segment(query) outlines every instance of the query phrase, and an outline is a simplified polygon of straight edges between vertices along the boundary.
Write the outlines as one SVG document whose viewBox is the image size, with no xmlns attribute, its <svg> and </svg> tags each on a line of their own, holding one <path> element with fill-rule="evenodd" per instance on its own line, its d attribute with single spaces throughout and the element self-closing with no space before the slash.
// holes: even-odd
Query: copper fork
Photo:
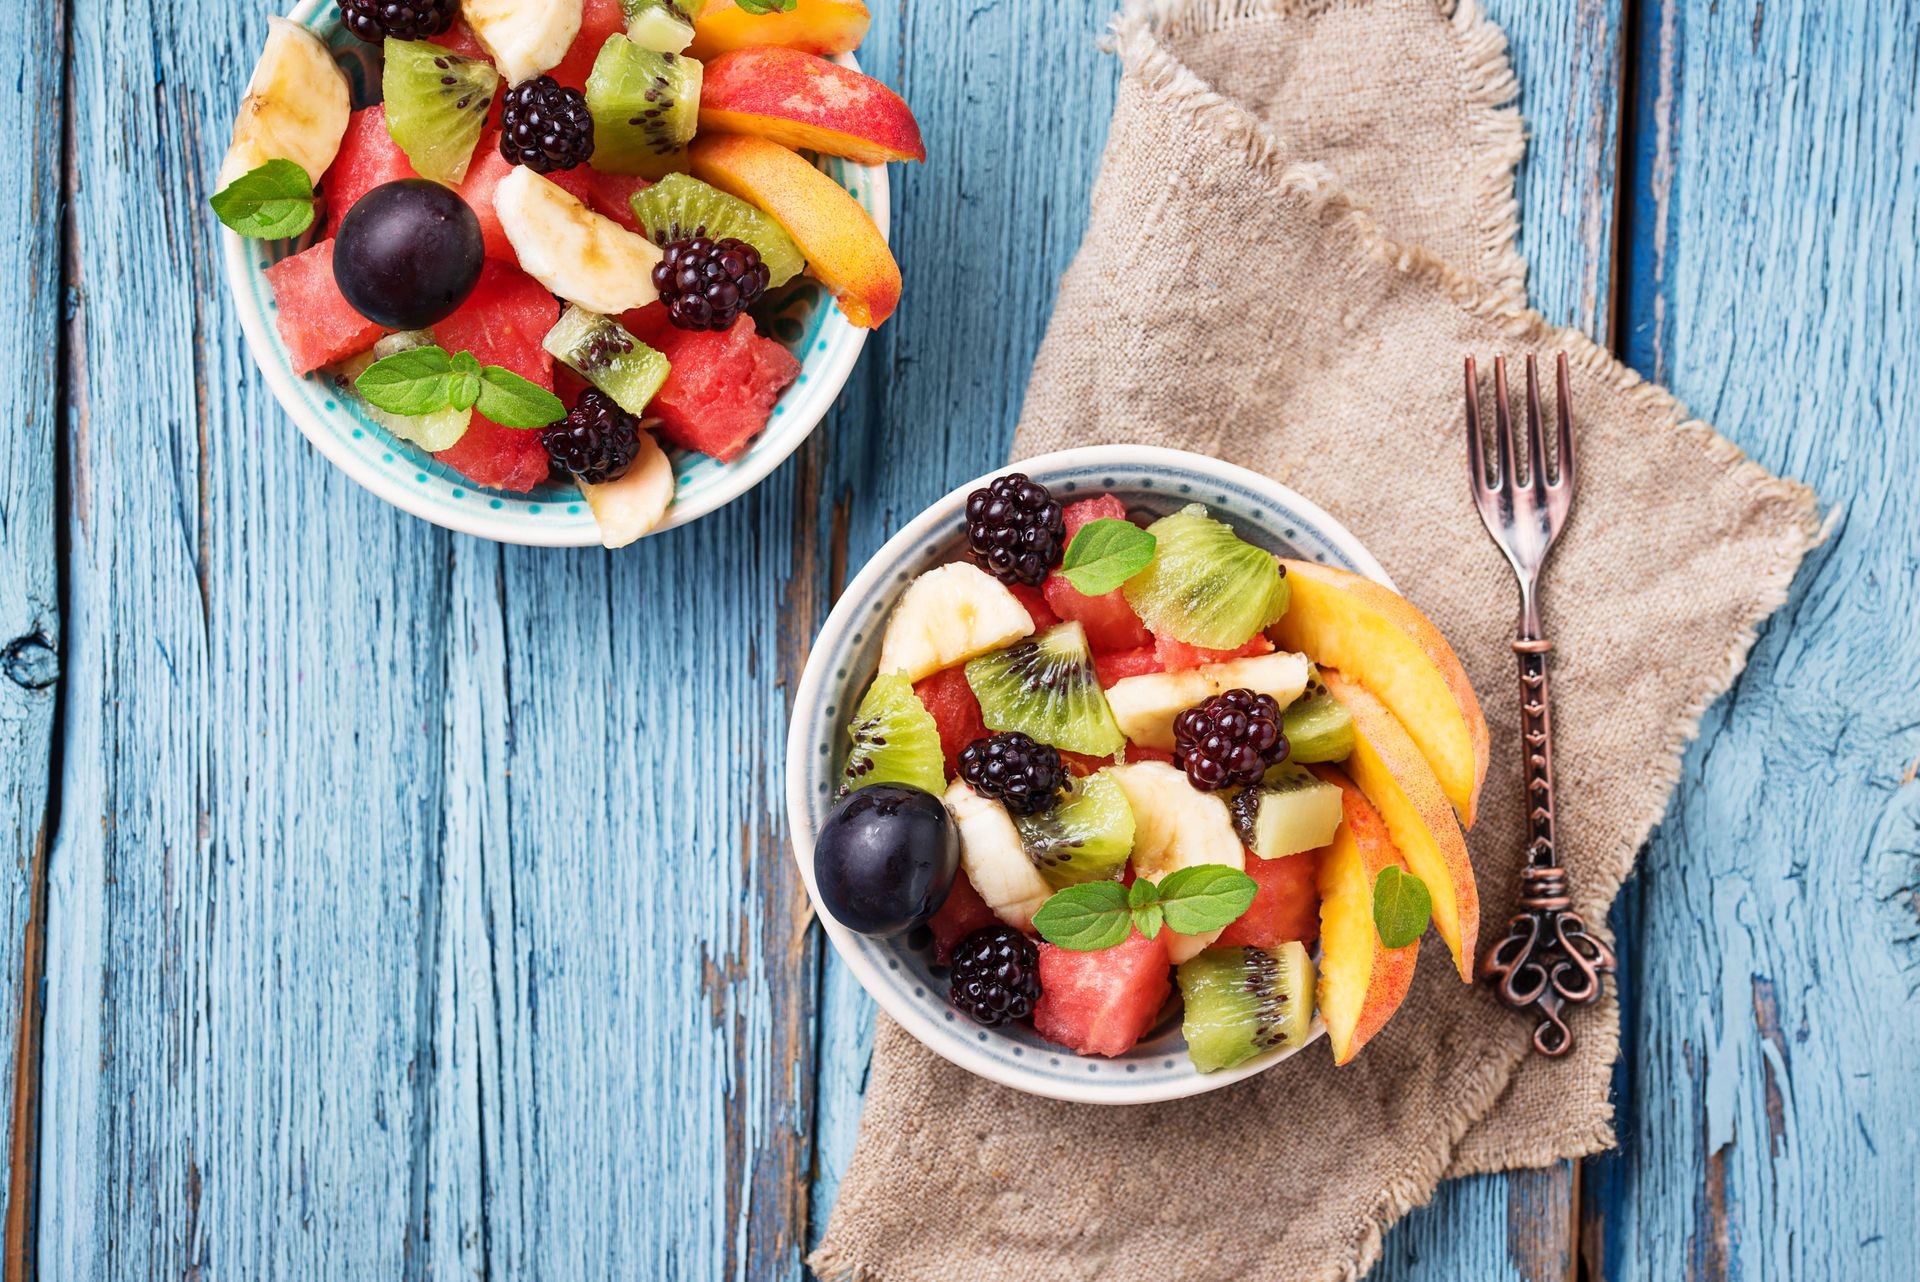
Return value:
<svg viewBox="0 0 1920 1282">
<path fill-rule="evenodd" d="M 1546 1057 L 1564 1056 L 1574 1041 L 1563 1014 L 1564 1007 L 1595 1001 L 1616 963 L 1612 950 L 1589 934 L 1581 916 L 1571 911 L 1568 878 L 1555 853 L 1551 695 L 1546 658 L 1553 644 L 1544 637 L 1538 602 L 1538 577 L 1570 513 L 1577 477 L 1567 357 L 1563 352 L 1557 362 L 1556 474 L 1549 480 L 1536 358 L 1526 356 L 1526 477 L 1517 475 L 1505 357 L 1495 358 L 1495 472 L 1489 477 L 1479 411 L 1479 391 L 1474 358 L 1465 360 L 1465 404 L 1472 491 L 1483 523 L 1512 566 L 1520 584 L 1521 609 L 1515 642 L 1520 677 L 1529 835 L 1518 907 L 1503 938 L 1483 959 L 1479 973 L 1506 1005 L 1538 1015 L 1532 1045 Z"/>
</svg>

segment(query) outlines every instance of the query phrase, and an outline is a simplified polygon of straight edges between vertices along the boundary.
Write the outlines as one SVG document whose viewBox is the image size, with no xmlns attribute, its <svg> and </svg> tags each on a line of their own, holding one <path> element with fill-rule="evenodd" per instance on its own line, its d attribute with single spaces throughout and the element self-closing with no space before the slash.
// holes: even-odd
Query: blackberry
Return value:
<svg viewBox="0 0 1920 1282">
<path fill-rule="evenodd" d="M 561 170 L 569 170 L 587 162 L 594 152 L 594 125 L 583 92 L 562 86 L 550 76 L 542 75 L 513 87 L 504 98 L 500 152 L 507 160 L 543 174 Z"/>
<path fill-rule="evenodd" d="M 574 407 L 563 420 L 541 430 L 541 441 L 554 465 L 586 483 L 597 484 L 617 479 L 628 471 L 639 451 L 639 435 L 644 425 L 596 387 L 582 392 Z"/>
<path fill-rule="evenodd" d="M 967 535 L 971 551 L 1002 583 L 1040 586 L 1060 560 L 1067 542 L 1062 507 L 1045 487 L 1021 473 L 1010 473 L 969 494 L 966 506 Z"/>
<path fill-rule="evenodd" d="M 959 774 L 974 791 L 1002 803 L 1011 814 L 1030 815 L 1052 808 L 1069 777 L 1059 751 L 1020 732 L 1003 732 L 970 743 L 959 755 Z"/>
<path fill-rule="evenodd" d="M 1249 785 L 1259 783 L 1267 767 L 1285 759 L 1289 745 L 1282 728 L 1282 711 L 1273 696 L 1234 688 L 1180 713 L 1174 720 L 1174 760 L 1197 790 L 1211 791 L 1234 785 Z"/>
<path fill-rule="evenodd" d="M 982 1026 L 993 1027 L 1030 1017 L 1041 992 L 1038 949 L 1033 942 L 1015 928 L 993 925 L 968 934 L 954 949 L 951 956 L 950 1003 Z"/>
<path fill-rule="evenodd" d="M 764 294 L 771 276 L 756 248 L 739 239 L 697 236 L 666 244 L 661 262 L 653 268 L 652 280 L 673 324 L 680 329 L 722 331 L 731 327 L 737 317 Z"/>
<path fill-rule="evenodd" d="M 353 35 L 363 41 L 378 44 L 388 37 L 404 40 L 423 40 L 447 32 L 458 13 L 459 0 L 339 0 L 342 22 Z"/>
</svg>

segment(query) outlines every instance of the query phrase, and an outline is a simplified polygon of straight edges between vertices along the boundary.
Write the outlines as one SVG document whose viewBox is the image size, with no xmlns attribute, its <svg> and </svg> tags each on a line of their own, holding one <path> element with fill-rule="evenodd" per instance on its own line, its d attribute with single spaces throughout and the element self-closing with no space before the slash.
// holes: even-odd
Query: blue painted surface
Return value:
<svg viewBox="0 0 1920 1282">
<path fill-rule="evenodd" d="M 795 1277 L 851 1151 L 871 1008 L 806 927 L 779 812 L 786 693 L 837 584 L 922 504 L 1002 460 L 1057 278 L 1077 245 L 1116 70 L 1093 46 L 1105 5 L 879 5 L 862 61 L 916 105 L 933 159 L 895 172 L 895 231 L 908 291 L 818 437 L 749 499 L 623 554 L 507 550 L 430 529 L 359 492 L 301 442 L 252 371 L 226 303 L 204 185 L 266 25 L 263 3 L 98 1 L 7 8 L 0 21 L 23 70 L 0 96 L 0 119 L 32 134 L 33 162 L 0 165 L 1 267 L 19 318 L 0 339 L 9 432 L 0 448 L 0 645 L 45 631 L 59 651 L 47 685 L 0 680 L 0 822 L 15 856 L 0 896 L 13 1096 L 6 1276 L 266 1278 Z M 1621 1155 L 1587 1166 L 1581 1234 L 1591 1277 L 1910 1278 L 1920 1269 L 1911 1064 L 1919 1057 L 1920 627 L 1916 629 L 1920 184 L 1914 0 L 1845 6 L 1646 0 L 1627 32 L 1620 3 L 1488 1 L 1511 35 L 1533 141 L 1520 186 L 1534 297 L 1550 316 L 1605 334 L 1769 465 L 1812 482 L 1844 515 L 1689 758 L 1686 781 L 1621 912 L 1630 994 Z M 1378 1277 L 1567 1277 L 1575 1228 L 1572 1170 L 1453 1183 L 1389 1235 Z M 31 1017 L 44 972 L 44 1051 Z"/>
</svg>

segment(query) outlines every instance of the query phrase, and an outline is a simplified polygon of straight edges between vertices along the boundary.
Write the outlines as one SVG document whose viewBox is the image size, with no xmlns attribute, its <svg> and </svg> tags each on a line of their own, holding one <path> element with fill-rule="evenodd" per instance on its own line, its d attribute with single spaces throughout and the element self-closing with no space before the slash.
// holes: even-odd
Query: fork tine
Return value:
<svg viewBox="0 0 1920 1282">
<path fill-rule="evenodd" d="M 1477 370 L 1474 357 L 1470 355 L 1465 358 L 1465 403 L 1469 461 L 1474 493 L 1478 495 L 1486 493 L 1488 488 L 1484 450 L 1478 402 Z"/>
<path fill-rule="evenodd" d="M 1539 383 L 1536 357 L 1530 353 L 1526 358 L 1526 397 L 1528 485 L 1538 493 L 1544 493 L 1548 486 Z"/>
<path fill-rule="evenodd" d="M 1569 361 L 1566 352 L 1560 352 L 1557 362 L 1557 454 L 1558 458 L 1555 489 L 1572 485 L 1575 477 L 1575 451 L 1571 412 Z"/>
<path fill-rule="evenodd" d="M 1495 422 L 1497 473 L 1495 484 L 1501 489 L 1510 491 L 1514 486 L 1514 452 L 1512 442 L 1512 431 L 1505 356 L 1495 357 Z"/>
</svg>

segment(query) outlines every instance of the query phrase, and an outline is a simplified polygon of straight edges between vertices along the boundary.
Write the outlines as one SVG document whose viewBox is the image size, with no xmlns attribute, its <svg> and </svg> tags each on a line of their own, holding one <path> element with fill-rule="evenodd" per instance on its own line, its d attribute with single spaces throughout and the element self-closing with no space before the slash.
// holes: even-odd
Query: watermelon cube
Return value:
<svg viewBox="0 0 1920 1282">
<path fill-rule="evenodd" d="M 1267 949 L 1292 940 L 1310 944 L 1317 938 L 1319 926 L 1319 899 L 1316 882 L 1320 852 L 1311 850 L 1276 859 L 1262 859 L 1248 852 L 1244 861 L 1245 871 L 1257 884 L 1256 894 L 1250 907 L 1221 933 L 1215 946 L 1249 945 Z"/>
<path fill-rule="evenodd" d="M 1068 505 L 1062 512 L 1069 544 L 1082 527 L 1094 520 L 1101 519 L 1129 520 L 1125 505 L 1109 492 L 1093 499 L 1084 500 Z"/>
<path fill-rule="evenodd" d="M 1097 597 L 1083 595 L 1059 571 L 1048 576 L 1044 588 L 1046 601 L 1060 618 L 1079 621 L 1085 628 L 1090 648 L 1096 653 L 1135 650 L 1152 644 L 1153 638 L 1126 600 L 1123 590 L 1118 588 Z"/>
<path fill-rule="evenodd" d="M 275 294 L 278 328 L 296 373 L 304 374 L 366 350 L 390 331 L 364 317 L 347 302 L 336 284 L 333 271 L 334 241 L 330 238 L 268 268 L 265 274 Z"/>
<path fill-rule="evenodd" d="M 459 193 L 476 215 L 481 227 L 485 255 L 491 259 L 518 266 L 518 259 L 495 210 L 495 190 L 513 167 L 499 151 L 500 133 L 491 129 L 482 135 Z M 584 203 L 590 203 L 593 177 L 589 169 L 581 167 L 573 170 L 557 171 L 545 176 Z"/>
<path fill-rule="evenodd" d="M 583 90 L 604 42 L 612 35 L 626 33 L 626 22 L 624 8 L 620 0 L 585 0 L 578 34 L 563 60 L 547 73 L 564 86 Z"/>
<path fill-rule="evenodd" d="M 960 871 L 945 901 L 928 923 L 934 937 L 935 961 L 941 965 L 949 965 L 954 947 L 974 931 L 998 924 L 995 915 L 973 886 L 964 871 Z"/>
<path fill-rule="evenodd" d="M 489 54 L 463 19 L 456 19 L 448 30 L 440 35 L 429 37 L 430 41 L 440 45 L 462 56 L 491 61 Z"/>
<path fill-rule="evenodd" d="M 988 736 L 981 709 L 961 666 L 938 671 L 915 684 L 914 691 L 933 717 L 939 731 L 948 777 L 956 776 L 958 756 L 971 742 Z"/>
<path fill-rule="evenodd" d="M 655 303 L 625 314 L 621 319 L 631 333 L 666 356 L 671 367 L 666 381 L 648 409 L 662 420 L 662 434 L 675 445 L 707 454 L 725 463 L 738 457 L 767 423 L 779 394 L 799 376 L 800 363 L 783 345 L 756 334 L 751 318 L 742 314 L 727 332 L 687 331 L 670 324 L 663 304 Z"/>
<path fill-rule="evenodd" d="M 469 351 L 484 365 L 499 365 L 551 391 L 554 387 L 554 366 L 541 341 L 559 318 L 559 305 L 545 287 L 512 266 L 489 260 L 472 295 L 450 317 L 433 327 L 437 341 L 450 352 Z M 538 431 L 507 428 L 475 412 L 471 426 L 459 442 L 437 456 L 478 485 L 516 492 L 526 492 L 548 476 L 548 458 Z"/>
<path fill-rule="evenodd" d="M 1107 949 L 1088 952 L 1065 950 L 1043 941 L 1039 945 L 1042 994 L 1033 1012 L 1035 1029 L 1043 1037 L 1081 1053 L 1116 1057 L 1128 1051 L 1154 1026 L 1170 992 L 1169 959 L 1163 936 L 1150 941 L 1135 929 L 1126 941 Z"/>
<path fill-rule="evenodd" d="M 645 234 L 634 213 L 630 198 L 652 184 L 649 180 L 635 175 L 608 174 L 588 169 L 589 180 L 587 202 L 595 211 L 636 233 Z"/>
<path fill-rule="evenodd" d="M 323 177 L 322 188 L 326 195 L 329 226 L 337 231 L 340 221 L 360 198 L 374 188 L 390 182 L 418 177 L 406 154 L 392 139 L 387 129 L 384 104 L 378 104 L 352 113 L 334 162 Z"/>
<path fill-rule="evenodd" d="M 1036 632 L 1043 631 L 1059 622 L 1059 618 L 1050 607 L 1043 590 L 1024 584 L 1010 584 L 1009 589 L 1027 611 L 1033 621 Z"/>
<path fill-rule="evenodd" d="M 1159 636 L 1154 638 L 1154 649 L 1165 671 L 1181 671 L 1240 658 L 1257 656 L 1272 653 L 1274 649 L 1272 642 L 1263 634 L 1257 634 L 1243 646 L 1230 650 L 1214 650 L 1193 646 L 1169 637 Z"/>
<path fill-rule="evenodd" d="M 1110 687 L 1119 681 L 1127 678 L 1159 672 L 1164 670 L 1155 648 L 1150 644 L 1135 649 L 1118 651 L 1094 652 L 1092 658 L 1098 680 L 1103 687 Z"/>
</svg>

